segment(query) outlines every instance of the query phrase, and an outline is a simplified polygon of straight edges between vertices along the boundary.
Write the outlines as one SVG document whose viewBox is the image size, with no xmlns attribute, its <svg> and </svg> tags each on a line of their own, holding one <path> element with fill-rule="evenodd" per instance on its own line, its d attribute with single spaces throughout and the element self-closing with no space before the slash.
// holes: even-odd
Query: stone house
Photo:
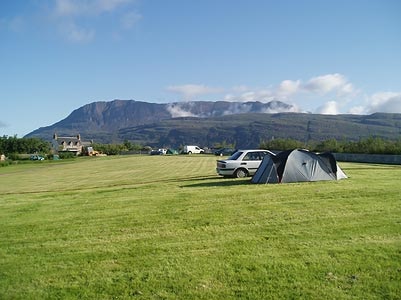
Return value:
<svg viewBox="0 0 401 300">
<path fill-rule="evenodd" d="M 55 133 L 53 136 L 53 149 L 57 152 L 72 152 L 76 154 L 77 155 L 79 155 L 86 151 L 86 147 L 87 147 L 92 143 L 90 142 L 83 142 L 81 139 L 80 133 L 75 136 L 59 136 Z"/>
</svg>

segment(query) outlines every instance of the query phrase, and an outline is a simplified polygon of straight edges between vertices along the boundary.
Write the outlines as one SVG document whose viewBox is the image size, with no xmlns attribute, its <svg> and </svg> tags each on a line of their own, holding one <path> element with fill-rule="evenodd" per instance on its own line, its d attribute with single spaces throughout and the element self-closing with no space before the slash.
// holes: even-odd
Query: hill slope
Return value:
<svg viewBox="0 0 401 300">
<path fill-rule="evenodd" d="M 357 140 L 362 137 L 377 136 L 390 139 L 398 139 L 401 132 L 401 114 L 392 114 L 378 113 L 370 115 L 323 115 L 299 113 L 287 113 L 294 110 L 292 106 L 276 101 L 267 103 L 255 102 L 245 102 L 205 101 L 161 104 L 142 102 L 130 100 L 117 100 L 109 102 L 95 102 L 84 106 L 74 111 L 65 119 L 50 126 L 39 128 L 26 136 L 31 137 L 39 137 L 49 141 L 55 131 L 60 135 L 75 135 L 79 132 L 85 140 L 92 139 L 96 142 L 105 143 L 120 143 L 125 140 L 137 143 L 154 146 L 175 147 L 185 144 L 195 144 L 206 146 L 224 142 L 234 144 L 238 147 L 258 147 L 260 142 L 276 138 L 293 138 L 301 141 L 316 140 L 323 140 L 331 138 L 353 140 Z"/>
<path fill-rule="evenodd" d="M 139 142 L 145 139 L 151 145 L 170 146 L 188 144 L 198 144 L 204 146 L 211 146 L 216 143 L 224 142 L 235 145 L 239 148 L 248 147 L 258 147 L 261 142 L 270 140 L 274 138 L 290 138 L 306 142 L 310 140 L 319 141 L 334 138 L 338 139 L 357 140 L 363 137 L 376 136 L 388 139 L 398 139 L 401 132 L 401 114 L 375 114 L 366 116 L 348 115 L 325 115 L 294 113 L 264 114 L 249 114 L 233 115 L 210 118 L 178 118 L 166 120 L 153 124 L 132 127 L 119 130 L 118 135 L 121 139 Z"/>
</svg>

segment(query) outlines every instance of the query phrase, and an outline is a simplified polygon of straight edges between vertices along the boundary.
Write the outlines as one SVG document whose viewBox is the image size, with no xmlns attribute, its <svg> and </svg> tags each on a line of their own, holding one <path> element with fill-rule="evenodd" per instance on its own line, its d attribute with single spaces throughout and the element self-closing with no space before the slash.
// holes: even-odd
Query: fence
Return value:
<svg viewBox="0 0 401 300">
<path fill-rule="evenodd" d="M 361 162 L 368 163 L 389 164 L 401 164 L 401 155 L 393 155 L 371 154 L 363 154 L 341 153 L 333 153 L 334 157 L 335 155 L 336 160 L 346 162 Z"/>
</svg>

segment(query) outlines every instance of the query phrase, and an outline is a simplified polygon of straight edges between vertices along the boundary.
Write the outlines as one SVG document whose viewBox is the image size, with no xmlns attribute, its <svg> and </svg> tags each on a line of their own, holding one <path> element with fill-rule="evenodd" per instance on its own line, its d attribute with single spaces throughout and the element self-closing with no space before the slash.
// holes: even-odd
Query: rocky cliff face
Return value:
<svg viewBox="0 0 401 300">
<path fill-rule="evenodd" d="M 133 101 L 116 100 L 109 102 L 95 102 L 81 107 L 75 110 L 66 118 L 50 126 L 39 129 L 39 131 L 45 129 L 52 129 L 62 131 L 72 127 L 81 131 L 114 131 L 126 127 L 151 123 L 170 118 L 170 114 L 166 109 L 164 104 L 159 104 Z"/>
<path fill-rule="evenodd" d="M 221 116 L 246 113 L 270 113 L 294 111 L 294 107 L 290 105 L 277 101 L 267 102 L 269 103 L 253 102 L 202 101 L 188 102 L 179 102 L 162 104 L 145 102 L 130 100 L 115 100 L 108 102 L 96 102 L 85 105 L 75 110 L 66 118 L 52 125 L 40 128 L 28 134 L 27 137 L 38 137 L 49 140 L 55 132 L 61 135 L 75 135 L 80 132 L 81 135 L 102 140 L 104 142 L 109 142 L 118 140 L 117 134 L 120 129 L 156 123 L 168 119 L 182 117 L 196 117 L 200 118 Z"/>
</svg>

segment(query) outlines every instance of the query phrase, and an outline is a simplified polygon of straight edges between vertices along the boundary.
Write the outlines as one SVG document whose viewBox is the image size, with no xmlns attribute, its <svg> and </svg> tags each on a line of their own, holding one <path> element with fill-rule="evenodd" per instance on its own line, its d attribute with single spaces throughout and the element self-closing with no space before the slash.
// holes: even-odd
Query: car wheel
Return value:
<svg viewBox="0 0 401 300">
<path fill-rule="evenodd" d="M 191 155 L 193 153 L 190 151 L 188 151 L 188 155 Z"/>
<path fill-rule="evenodd" d="M 234 174 L 235 177 L 238 178 L 244 178 L 248 176 L 248 174 L 247 170 L 243 169 L 237 169 Z"/>
</svg>

